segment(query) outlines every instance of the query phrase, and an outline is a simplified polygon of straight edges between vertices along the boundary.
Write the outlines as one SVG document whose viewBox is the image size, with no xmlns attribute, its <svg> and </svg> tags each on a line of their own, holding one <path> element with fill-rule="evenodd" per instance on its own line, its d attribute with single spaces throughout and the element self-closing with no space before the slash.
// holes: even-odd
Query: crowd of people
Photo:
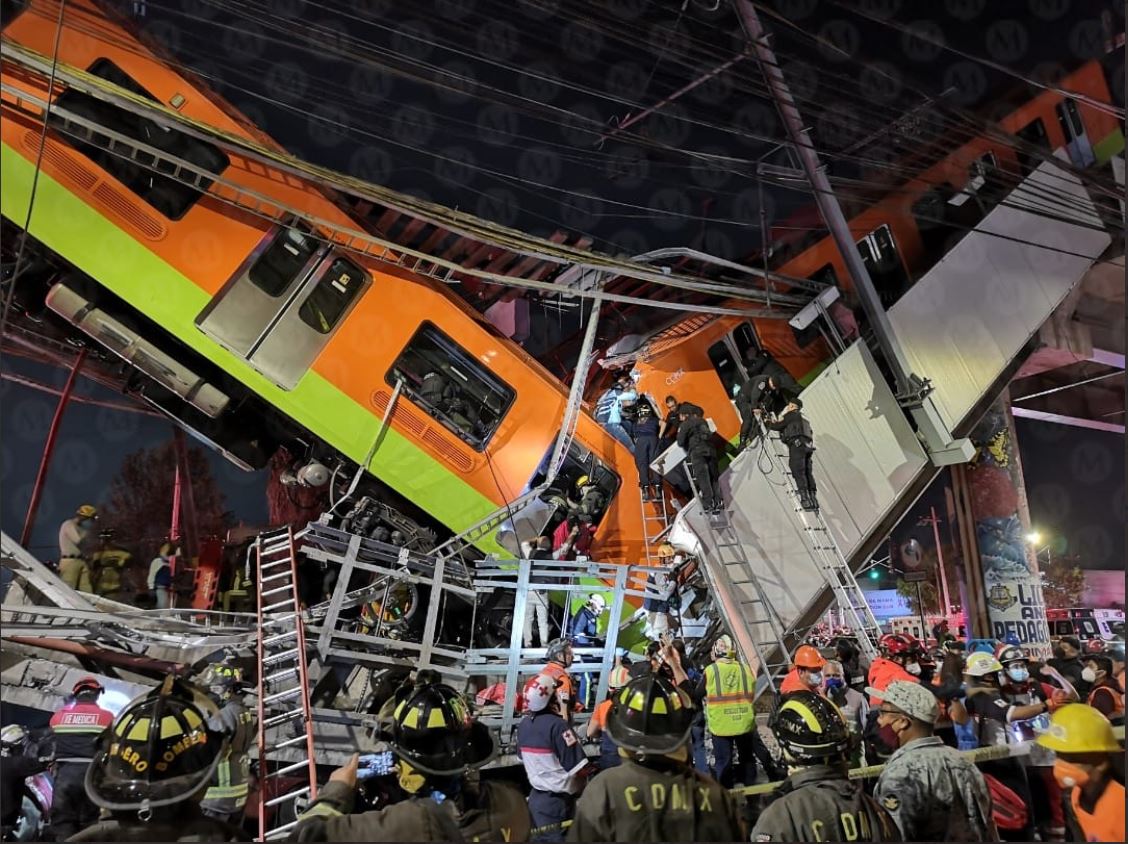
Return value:
<svg viewBox="0 0 1128 844">
<path fill-rule="evenodd" d="M 395 689 L 378 713 L 390 760 L 356 756 L 331 775 L 288 834 L 295 841 L 995 841 L 1097 841 L 1124 840 L 1123 748 L 1112 729 L 1124 716 L 1124 642 L 1086 650 L 1070 637 L 1061 641 L 1054 659 L 1040 664 L 1012 641 L 970 652 L 954 636 L 940 643 L 934 655 L 909 636 L 885 635 L 877 658 L 866 666 L 853 642 L 840 638 L 829 655 L 810 644 L 799 647 L 766 720 L 756 700 L 756 674 L 738 658 L 730 636 L 717 637 L 708 664 L 695 665 L 682 641 L 666 634 L 633 663 L 621 652 L 609 674 L 607 698 L 594 703 L 569 637 L 551 642 L 545 665 L 523 686 L 515 744 L 528 788 L 478 771 L 497 754 L 493 736 L 475 717 L 468 700 L 429 670 L 418 671 Z M 171 677 L 114 715 L 98 703 L 104 689 L 92 676 L 77 682 L 67 703 L 50 720 L 54 751 L 47 754 L 14 724 L 3 729 L 3 827 L 10 839 L 19 813 L 18 782 L 53 763 L 56 786 L 49 831 L 56 841 L 243 841 L 255 721 L 244 706 L 241 672 L 218 661 L 191 683 Z M 363 781 L 381 775 L 393 778 L 395 795 L 376 810 L 363 799 Z M 590 599 L 573 634 L 591 636 L 603 606 Z M 852 778 L 850 769 L 880 763 L 876 777 Z M 579 714 L 594 709 L 581 734 Z"/>
</svg>

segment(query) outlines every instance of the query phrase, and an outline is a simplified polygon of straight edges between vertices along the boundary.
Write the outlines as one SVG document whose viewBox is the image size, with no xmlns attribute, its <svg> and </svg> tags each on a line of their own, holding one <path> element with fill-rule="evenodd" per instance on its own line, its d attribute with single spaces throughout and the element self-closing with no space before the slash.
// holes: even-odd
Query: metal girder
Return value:
<svg viewBox="0 0 1128 844">
<path fill-rule="evenodd" d="M 1124 425 L 1049 412 L 1020 407 L 1012 406 L 1011 410 L 1013 415 L 1017 417 L 1093 430 L 1124 434 L 1126 429 Z"/>
</svg>

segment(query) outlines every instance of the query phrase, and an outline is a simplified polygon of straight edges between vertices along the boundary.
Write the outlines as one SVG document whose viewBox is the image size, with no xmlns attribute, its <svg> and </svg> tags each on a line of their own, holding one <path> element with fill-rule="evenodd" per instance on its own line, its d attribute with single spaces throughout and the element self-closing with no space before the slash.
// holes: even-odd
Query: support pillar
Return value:
<svg viewBox="0 0 1128 844">
<path fill-rule="evenodd" d="M 986 635 L 999 640 L 1014 634 L 1034 659 L 1047 659 L 1052 656 L 1040 575 L 1034 550 L 1025 539 L 1031 527 L 1018 446 L 1009 404 L 1009 395 L 1005 389 L 970 435 L 976 449 L 976 458 L 966 469 L 967 504 L 973 523 L 978 556 L 977 577 L 969 576 L 969 589 L 978 593 L 978 599 L 971 602 L 982 607 L 986 616 Z"/>
</svg>

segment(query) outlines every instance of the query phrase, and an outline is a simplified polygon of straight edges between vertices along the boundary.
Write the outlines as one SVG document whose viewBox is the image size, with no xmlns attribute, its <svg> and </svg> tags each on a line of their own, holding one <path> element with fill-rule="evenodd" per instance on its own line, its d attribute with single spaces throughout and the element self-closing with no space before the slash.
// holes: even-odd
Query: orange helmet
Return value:
<svg viewBox="0 0 1128 844">
<path fill-rule="evenodd" d="M 796 652 L 794 660 L 796 667 L 807 670 L 819 670 L 825 666 L 826 660 L 816 648 L 810 645 L 803 645 Z"/>
</svg>

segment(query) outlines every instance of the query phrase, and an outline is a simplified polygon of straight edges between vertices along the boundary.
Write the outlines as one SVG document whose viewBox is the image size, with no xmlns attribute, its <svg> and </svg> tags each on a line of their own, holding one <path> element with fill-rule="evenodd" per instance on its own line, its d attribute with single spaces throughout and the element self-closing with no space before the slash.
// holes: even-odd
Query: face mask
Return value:
<svg viewBox="0 0 1128 844">
<path fill-rule="evenodd" d="M 825 687 L 829 691 L 833 691 L 845 688 L 845 685 L 843 679 L 838 677 L 831 677 L 826 679 Z"/>
<path fill-rule="evenodd" d="M 1086 770 L 1072 763 L 1057 758 L 1053 767 L 1054 778 L 1062 788 L 1070 788 L 1075 787 L 1082 788 L 1090 782 L 1090 775 Z"/>
<path fill-rule="evenodd" d="M 1083 681 L 1087 683 L 1092 683 L 1096 681 L 1097 677 L 1095 671 L 1089 667 L 1085 667 L 1082 672 L 1081 676 Z"/>
<path fill-rule="evenodd" d="M 921 671 L 921 667 L 919 663 L 913 662 L 914 663 L 909 663 L 905 666 L 905 670 L 910 674 L 916 676 L 920 675 Z"/>
<path fill-rule="evenodd" d="M 822 681 L 822 672 L 820 671 L 808 672 L 808 677 L 807 684 L 812 687 L 819 685 Z"/>
<path fill-rule="evenodd" d="M 1007 668 L 1007 675 L 1015 682 L 1019 683 L 1024 682 L 1029 679 L 1029 672 L 1027 669 L 1018 667 Z"/>
</svg>

